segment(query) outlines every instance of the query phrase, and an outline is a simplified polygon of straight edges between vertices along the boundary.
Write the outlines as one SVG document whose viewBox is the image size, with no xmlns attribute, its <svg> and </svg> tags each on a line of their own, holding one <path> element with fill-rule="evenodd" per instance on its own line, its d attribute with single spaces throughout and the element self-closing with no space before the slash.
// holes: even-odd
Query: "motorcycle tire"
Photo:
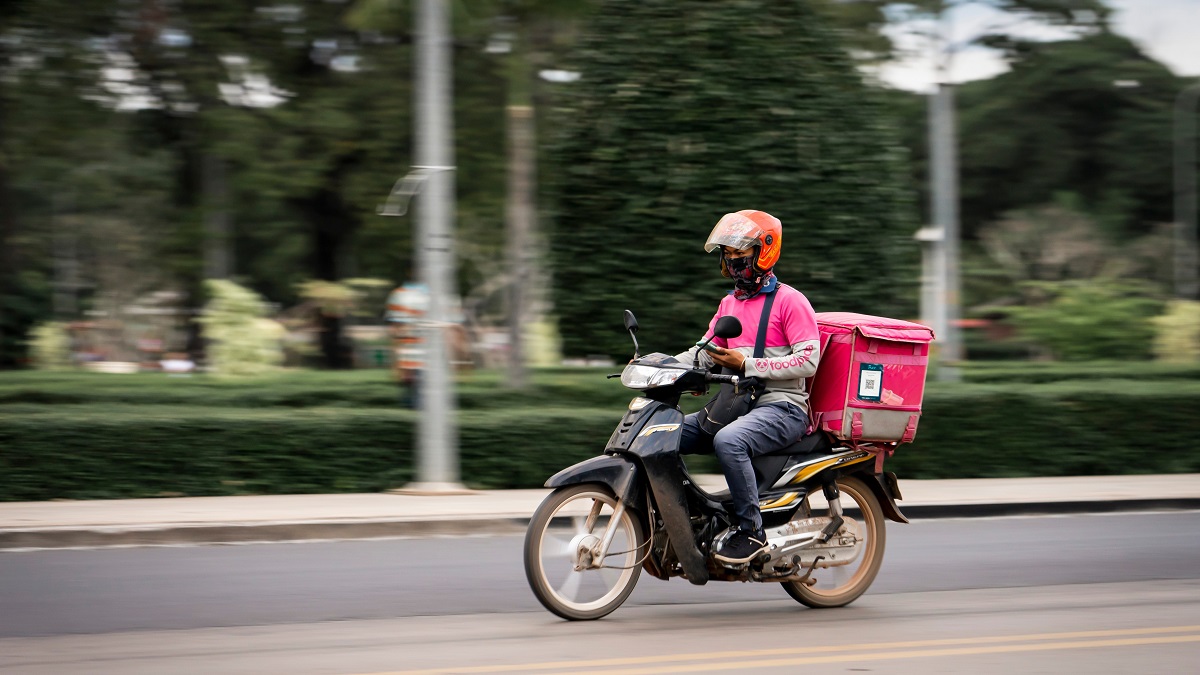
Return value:
<svg viewBox="0 0 1200 675">
<path fill-rule="evenodd" d="M 641 519 L 632 510 L 624 510 L 615 522 L 611 520 L 618 502 L 607 486 L 596 484 L 565 486 L 551 493 L 536 510 L 529 524 L 524 545 L 524 562 L 527 579 L 534 594 L 544 607 L 554 614 L 569 620 L 594 620 L 610 614 L 625 601 L 634 588 L 641 572 L 646 543 Z M 572 547 L 577 549 L 604 537 L 603 522 L 617 528 L 602 569 L 574 570 L 579 555 Z M 598 513 L 593 519 L 590 515 L 593 509 Z M 581 598 L 580 593 L 596 598 Z"/>
<path fill-rule="evenodd" d="M 881 568 L 886 541 L 885 522 L 881 506 L 872 490 L 860 479 L 846 475 L 837 480 L 844 510 L 856 507 L 861 513 L 862 527 L 866 537 L 860 556 L 861 560 L 851 573 L 840 567 L 820 568 L 813 571 L 812 583 L 796 581 L 782 583 L 784 590 L 795 600 L 811 608 L 828 608 L 845 606 L 860 597 L 873 582 Z M 847 499 L 854 504 L 848 504 Z"/>
</svg>

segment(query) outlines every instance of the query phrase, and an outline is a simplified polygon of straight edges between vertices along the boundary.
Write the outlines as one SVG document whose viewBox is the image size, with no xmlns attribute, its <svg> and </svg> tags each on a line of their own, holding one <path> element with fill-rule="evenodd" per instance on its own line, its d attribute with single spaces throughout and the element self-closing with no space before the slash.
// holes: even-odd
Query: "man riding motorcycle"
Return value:
<svg viewBox="0 0 1200 675">
<path fill-rule="evenodd" d="M 747 563 L 768 547 L 758 503 L 758 488 L 750 458 L 786 448 L 806 434 L 810 421 L 806 380 L 816 372 L 819 359 L 820 339 L 815 313 L 805 295 L 778 280 L 772 271 L 781 254 L 782 226 L 778 219 L 763 211 L 745 210 L 723 215 L 704 244 L 706 253 L 720 249 L 721 274 L 734 281 L 734 289 L 721 301 L 703 340 L 674 358 L 688 364 L 698 359 L 701 367 L 721 366 L 748 378 L 757 378 L 765 386 L 749 412 L 721 427 L 702 410 L 685 417 L 680 448 L 682 453 L 715 453 L 726 478 L 734 506 L 737 529 L 715 552 L 715 558 L 730 564 Z M 700 345 L 714 335 L 717 319 L 723 316 L 736 316 L 744 328 L 739 338 L 713 338 L 707 348 Z M 763 317 L 768 321 L 760 357 L 754 354 Z"/>
</svg>

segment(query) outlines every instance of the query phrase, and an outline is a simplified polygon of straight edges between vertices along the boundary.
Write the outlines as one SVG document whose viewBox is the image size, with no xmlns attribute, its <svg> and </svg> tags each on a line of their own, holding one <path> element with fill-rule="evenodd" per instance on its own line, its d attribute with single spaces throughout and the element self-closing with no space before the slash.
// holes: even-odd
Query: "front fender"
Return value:
<svg viewBox="0 0 1200 675">
<path fill-rule="evenodd" d="M 568 467 L 555 474 L 546 481 L 545 487 L 555 488 L 584 483 L 599 483 L 609 486 L 618 499 L 632 505 L 639 504 L 636 499 L 639 473 L 638 465 L 627 457 L 611 455 L 600 455 Z"/>
</svg>

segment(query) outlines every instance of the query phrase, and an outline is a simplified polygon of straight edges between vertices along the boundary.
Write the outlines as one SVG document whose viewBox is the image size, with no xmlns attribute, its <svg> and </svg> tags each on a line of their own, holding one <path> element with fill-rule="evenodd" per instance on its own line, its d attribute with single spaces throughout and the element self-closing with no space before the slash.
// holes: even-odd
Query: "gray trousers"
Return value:
<svg viewBox="0 0 1200 675">
<path fill-rule="evenodd" d="M 755 457 L 787 447 L 802 438 L 809 425 L 809 418 L 800 407 L 790 403 L 780 402 L 758 406 L 711 436 L 701 429 L 699 422 L 702 411 L 686 416 L 682 427 L 681 452 L 685 454 L 707 454 L 715 452 L 729 487 L 738 527 L 744 530 L 757 531 L 763 527 L 759 508 L 758 489 L 751 461 Z"/>
</svg>

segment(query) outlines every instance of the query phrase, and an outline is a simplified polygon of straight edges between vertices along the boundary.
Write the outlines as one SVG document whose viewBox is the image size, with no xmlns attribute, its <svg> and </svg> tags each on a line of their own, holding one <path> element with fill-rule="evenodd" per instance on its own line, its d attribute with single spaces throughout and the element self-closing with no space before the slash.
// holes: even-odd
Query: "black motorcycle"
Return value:
<svg viewBox="0 0 1200 675">
<path fill-rule="evenodd" d="M 706 392 L 710 382 L 739 387 L 739 376 L 709 372 L 661 353 L 637 357 L 636 319 L 627 309 L 624 322 L 634 340 L 635 357 L 619 376 L 626 387 L 640 391 L 606 444 L 603 454 L 560 471 L 544 484 L 554 489 L 530 520 L 524 547 L 525 574 L 536 597 L 550 612 L 569 620 L 599 619 L 618 608 L 631 593 L 642 571 L 664 580 L 678 575 L 699 586 L 711 580 L 780 583 L 789 595 L 806 606 L 817 608 L 845 606 L 864 593 L 879 572 L 885 548 L 885 519 L 908 523 L 894 502 L 900 497 L 894 473 L 874 474 L 876 448 L 869 445 L 845 446 L 819 430 L 778 452 L 753 459 L 768 549 L 748 563 L 730 564 L 715 560 L 713 553 L 732 532 L 733 512 L 728 492 L 707 493 L 690 477 L 679 450 L 684 413 L 678 408 L 682 393 Z M 739 320 L 722 316 L 715 328 L 716 337 L 731 338 L 742 334 Z"/>
</svg>

